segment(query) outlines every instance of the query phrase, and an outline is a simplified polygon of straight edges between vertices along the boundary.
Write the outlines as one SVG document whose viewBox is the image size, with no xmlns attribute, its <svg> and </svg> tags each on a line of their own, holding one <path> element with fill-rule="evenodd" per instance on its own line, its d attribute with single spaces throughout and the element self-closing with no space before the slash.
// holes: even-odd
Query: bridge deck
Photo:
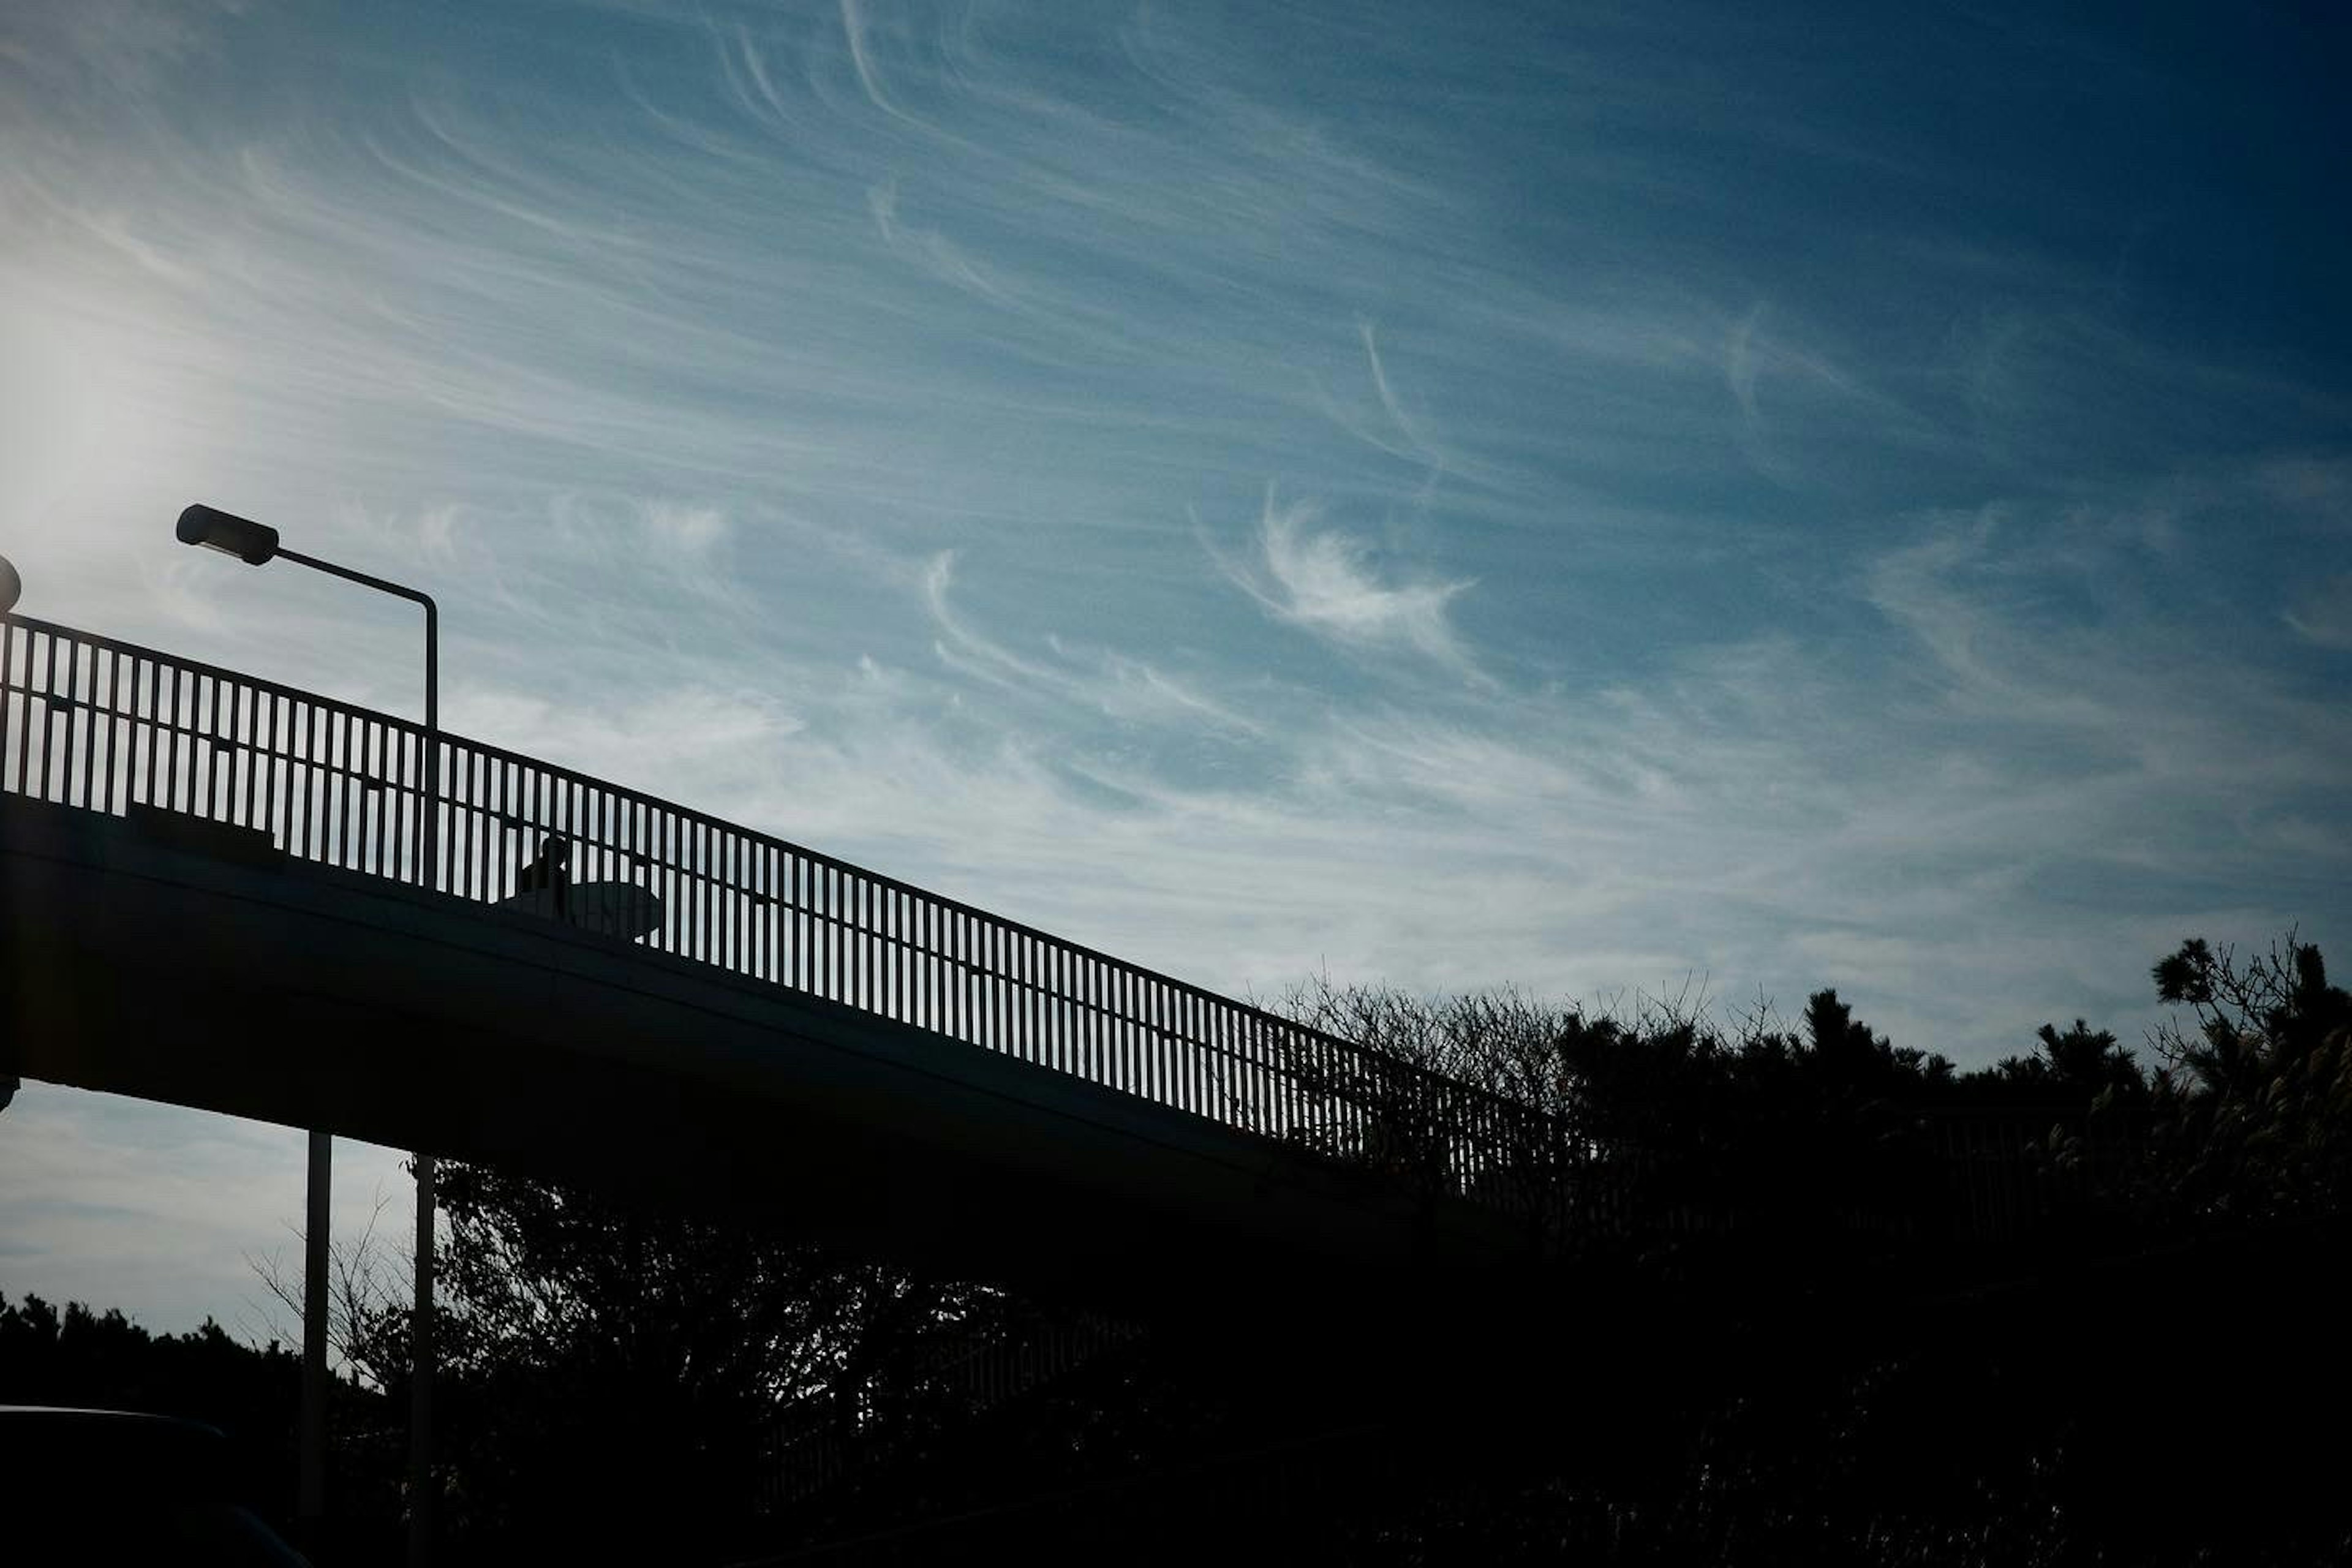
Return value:
<svg viewBox="0 0 2352 1568">
<path fill-rule="evenodd" d="M 1492 1096 L 920 889 L 581 775 L 320 698 L 19 617 L 0 627 L 0 1069 L 572 1176 L 660 1198 L 769 1214 L 807 1231 L 902 1247 L 1001 1277 L 1052 1275 L 1108 1296 L 1221 1295 L 1395 1271 L 1519 1266 L 1535 1246 L 1527 1205 L 1549 1130 Z M 662 925 L 636 943 L 499 908 L 525 857 L 551 835 L 572 841 L 575 877 L 635 882 L 660 899 Z"/>
</svg>

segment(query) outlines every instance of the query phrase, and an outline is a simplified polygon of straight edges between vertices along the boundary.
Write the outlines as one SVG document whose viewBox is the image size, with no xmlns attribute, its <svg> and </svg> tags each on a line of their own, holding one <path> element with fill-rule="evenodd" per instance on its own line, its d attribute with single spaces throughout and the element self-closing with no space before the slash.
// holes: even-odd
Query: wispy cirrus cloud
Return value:
<svg viewBox="0 0 2352 1568">
<path fill-rule="evenodd" d="M 1086 654 L 1066 646 L 1059 637 L 1048 631 L 1038 638 L 1053 661 L 1018 654 L 974 628 L 950 603 L 956 561 L 954 552 L 940 552 L 925 566 L 922 575 L 923 601 L 940 636 L 933 647 L 940 659 L 957 672 L 1018 693 L 1047 695 L 1090 708 L 1115 721 L 1170 722 L 1245 735 L 1259 734 L 1260 726 L 1142 660 L 1108 648 Z"/>
<path fill-rule="evenodd" d="M 1269 486 L 1261 510 L 1252 557 L 1237 558 L 1210 546 L 1224 574 L 1276 619 L 1344 647 L 1359 649 L 1414 651 L 1471 679 L 1483 679 L 1448 618 L 1452 601 L 1473 585 L 1468 580 L 1385 583 L 1366 541 L 1343 530 L 1324 526 L 1322 508 L 1306 500 L 1284 501 Z"/>
</svg>

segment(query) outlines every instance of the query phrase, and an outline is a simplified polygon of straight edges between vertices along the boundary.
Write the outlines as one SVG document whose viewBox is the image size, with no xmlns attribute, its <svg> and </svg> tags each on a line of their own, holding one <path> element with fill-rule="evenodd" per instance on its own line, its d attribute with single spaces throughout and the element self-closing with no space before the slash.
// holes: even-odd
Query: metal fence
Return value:
<svg viewBox="0 0 2352 1568">
<path fill-rule="evenodd" d="M 658 900 L 642 946 L 803 992 L 1493 1206 L 1545 1214 L 1569 1141 L 1556 1120 L 1489 1092 L 846 862 L 593 777 L 444 731 L 431 770 L 422 725 L 284 686 L 26 616 L 0 616 L 0 790 L 111 815 L 150 807 L 263 833 L 285 854 L 491 904 L 515 897 L 519 874 L 550 839 L 569 841 L 571 885 L 630 884 Z"/>
</svg>

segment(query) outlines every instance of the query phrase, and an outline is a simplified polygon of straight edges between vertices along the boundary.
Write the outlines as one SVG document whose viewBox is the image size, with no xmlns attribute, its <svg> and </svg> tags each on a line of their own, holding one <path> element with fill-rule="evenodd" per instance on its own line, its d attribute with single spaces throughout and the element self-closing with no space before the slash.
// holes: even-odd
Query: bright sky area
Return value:
<svg viewBox="0 0 2352 1568">
<path fill-rule="evenodd" d="M 2293 923 L 2351 967 L 2352 174 L 2340 25 L 2221 6 L 1213 4 L 328 4 L 321 0 L 18 0 L 0 17 L 0 549 L 24 571 L 26 612 L 413 714 L 420 706 L 414 611 L 320 577 L 176 548 L 171 520 L 195 499 L 278 525 L 289 545 L 424 586 L 444 605 L 444 723 L 815 846 L 1227 992 L 1269 995 L 1314 971 L 1433 991 L 1510 984 L 1568 998 L 1702 985 L 1730 1002 L 1835 986 L 1895 1039 L 1978 1066 L 2081 1014 L 2134 1041 L 2153 1015 L 2147 965 L 2188 933 L 2259 943 Z M 248 1258 L 298 1258 L 302 1134 L 29 1083 L 0 1121 L 0 1289 L 122 1307 L 152 1327 L 269 1331 Z M 393 1152 L 345 1145 L 337 1226 L 353 1235 L 381 1197 L 402 1244 L 409 1194 Z"/>
</svg>

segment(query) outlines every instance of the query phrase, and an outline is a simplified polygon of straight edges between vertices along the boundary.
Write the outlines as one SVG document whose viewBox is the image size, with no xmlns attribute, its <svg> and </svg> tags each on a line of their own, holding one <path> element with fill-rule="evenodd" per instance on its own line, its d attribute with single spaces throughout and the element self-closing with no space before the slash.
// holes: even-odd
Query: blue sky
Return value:
<svg viewBox="0 0 2352 1568">
<path fill-rule="evenodd" d="M 205 5 L 32 0 L 0 23 L 0 546 L 25 572 L 26 611 L 414 712 L 415 628 L 403 605 L 174 548 L 168 522 L 192 499 L 276 522 L 297 547 L 418 583 L 444 604 L 445 722 L 845 855 L 1227 991 L 1268 994 L 1316 970 L 1427 991 L 1505 984 L 1583 999 L 1702 984 L 1730 1002 L 1835 985 L 1899 1041 L 1981 1064 L 2081 1013 L 2134 1040 L 2151 1016 L 2147 965 L 2189 932 L 2258 942 L 2292 923 L 2351 963 L 2352 330 L 2344 37 L 2320 25 L 2207 8 L 961 5 Z M 300 1134 L 30 1086 L 0 1121 L 0 1290 L 86 1295 L 174 1328 L 204 1315 L 259 1329 L 246 1256 L 286 1250 L 300 1206 Z M 406 1195 L 390 1152 L 347 1151 L 341 1225 Z"/>
</svg>

